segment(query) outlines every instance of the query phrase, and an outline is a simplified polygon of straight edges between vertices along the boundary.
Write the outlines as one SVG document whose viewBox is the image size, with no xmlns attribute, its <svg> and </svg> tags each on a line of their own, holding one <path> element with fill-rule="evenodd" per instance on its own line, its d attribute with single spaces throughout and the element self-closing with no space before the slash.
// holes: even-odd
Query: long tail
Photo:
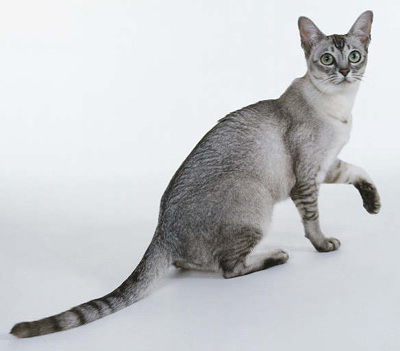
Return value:
<svg viewBox="0 0 400 351">
<path fill-rule="evenodd" d="M 89 323 L 118 311 L 134 303 L 142 298 L 147 294 L 151 287 L 167 270 L 171 263 L 171 256 L 169 252 L 163 248 L 160 242 L 159 237 L 155 237 L 151 243 L 140 263 L 131 275 L 116 289 L 103 297 L 95 299 L 72 308 L 70 310 L 40 320 L 29 322 L 22 322 L 15 325 L 10 332 L 14 336 L 21 338 L 33 337 L 70 329 Z"/>
</svg>

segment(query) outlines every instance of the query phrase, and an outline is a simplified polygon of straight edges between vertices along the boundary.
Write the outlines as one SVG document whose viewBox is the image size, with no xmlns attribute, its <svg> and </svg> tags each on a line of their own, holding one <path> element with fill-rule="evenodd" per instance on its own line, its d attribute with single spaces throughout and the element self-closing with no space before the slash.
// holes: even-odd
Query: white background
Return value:
<svg viewBox="0 0 400 351">
<path fill-rule="evenodd" d="M 0 313 L 0 350 L 251 350 L 366 350 L 393 351 L 400 349 L 399 213 L 398 209 L 400 165 L 399 158 L 399 65 L 400 7 L 396 1 L 178 0 L 0 1 Z M 225 280 L 218 274 L 171 271 L 148 298 L 123 311 L 75 330 L 21 341 L 6 334 L 15 322 L 45 317 L 111 291 L 129 275 L 139 261 L 153 234 L 157 219 L 159 201 L 170 177 L 201 137 L 226 113 L 260 100 L 279 97 L 293 79 L 304 74 L 305 64 L 297 30 L 297 16 L 308 15 L 327 34 L 347 32 L 359 14 L 367 9 L 375 11 L 368 70 L 354 109 L 354 126 L 351 140 L 342 153 L 342 159 L 362 165 L 372 175 L 381 193 L 383 208 L 377 217 L 365 213 L 356 189 L 343 185 L 325 185 L 321 193 L 321 219 L 325 234 L 339 237 L 343 244 L 338 252 L 318 254 L 304 237 L 298 214 L 290 202 L 279 204 L 266 246 L 283 248 L 290 253 L 288 264 L 237 279 Z"/>
</svg>

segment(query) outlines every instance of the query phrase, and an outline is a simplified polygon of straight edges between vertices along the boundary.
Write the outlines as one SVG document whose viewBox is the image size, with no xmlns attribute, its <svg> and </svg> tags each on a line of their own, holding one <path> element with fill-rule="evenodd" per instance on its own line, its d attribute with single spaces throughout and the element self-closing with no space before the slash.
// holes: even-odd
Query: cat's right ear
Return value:
<svg viewBox="0 0 400 351">
<path fill-rule="evenodd" d="M 353 25 L 348 34 L 353 35 L 359 39 L 364 45 L 367 50 L 368 46 L 371 39 L 371 28 L 373 20 L 373 12 L 371 11 L 366 11 L 361 14 Z"/>
<path fill-rule="evenodd" d="M 321 40 L 325 36 L 318 28 L 309 18 L 301 16 L 298 20 L 298 25 L 300 33 L 302 47 L 305 52 L 306 56 L 309 56 L 312 47 Z"/>
</svg>

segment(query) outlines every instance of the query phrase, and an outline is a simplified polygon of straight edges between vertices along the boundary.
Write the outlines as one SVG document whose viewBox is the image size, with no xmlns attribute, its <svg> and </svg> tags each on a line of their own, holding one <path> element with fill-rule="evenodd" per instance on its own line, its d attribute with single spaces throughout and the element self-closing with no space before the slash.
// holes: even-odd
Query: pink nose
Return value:
<svg viewBox="0 0 400 351">
<path fill-rule="evenodd" d="M 339 71 L 345 78 L 347 76 L 350 71 L 349 69 L 340 69 Z"/>
</svg>

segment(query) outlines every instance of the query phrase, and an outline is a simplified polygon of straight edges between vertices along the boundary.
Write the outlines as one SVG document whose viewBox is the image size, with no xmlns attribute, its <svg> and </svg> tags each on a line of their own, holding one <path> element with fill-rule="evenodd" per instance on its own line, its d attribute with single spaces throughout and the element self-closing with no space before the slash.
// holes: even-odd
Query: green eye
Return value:
<svg viewBox="0 0 400 351">
<path fill-rule="evenodd" d="M 325 53 L 327 54 L 323 54 L 320 59 L 322 64 L 327 65 L 332 65 L 334 62 L 334 58 L 331 54 Z"/>
<path fill-rule="evenodd" d="M 361 56 L 360 52 L 356 51 L 352 51 L 349 56 L 349 61 L 353 63 L 357 63 L 361 60 Z"/>
</svg>

